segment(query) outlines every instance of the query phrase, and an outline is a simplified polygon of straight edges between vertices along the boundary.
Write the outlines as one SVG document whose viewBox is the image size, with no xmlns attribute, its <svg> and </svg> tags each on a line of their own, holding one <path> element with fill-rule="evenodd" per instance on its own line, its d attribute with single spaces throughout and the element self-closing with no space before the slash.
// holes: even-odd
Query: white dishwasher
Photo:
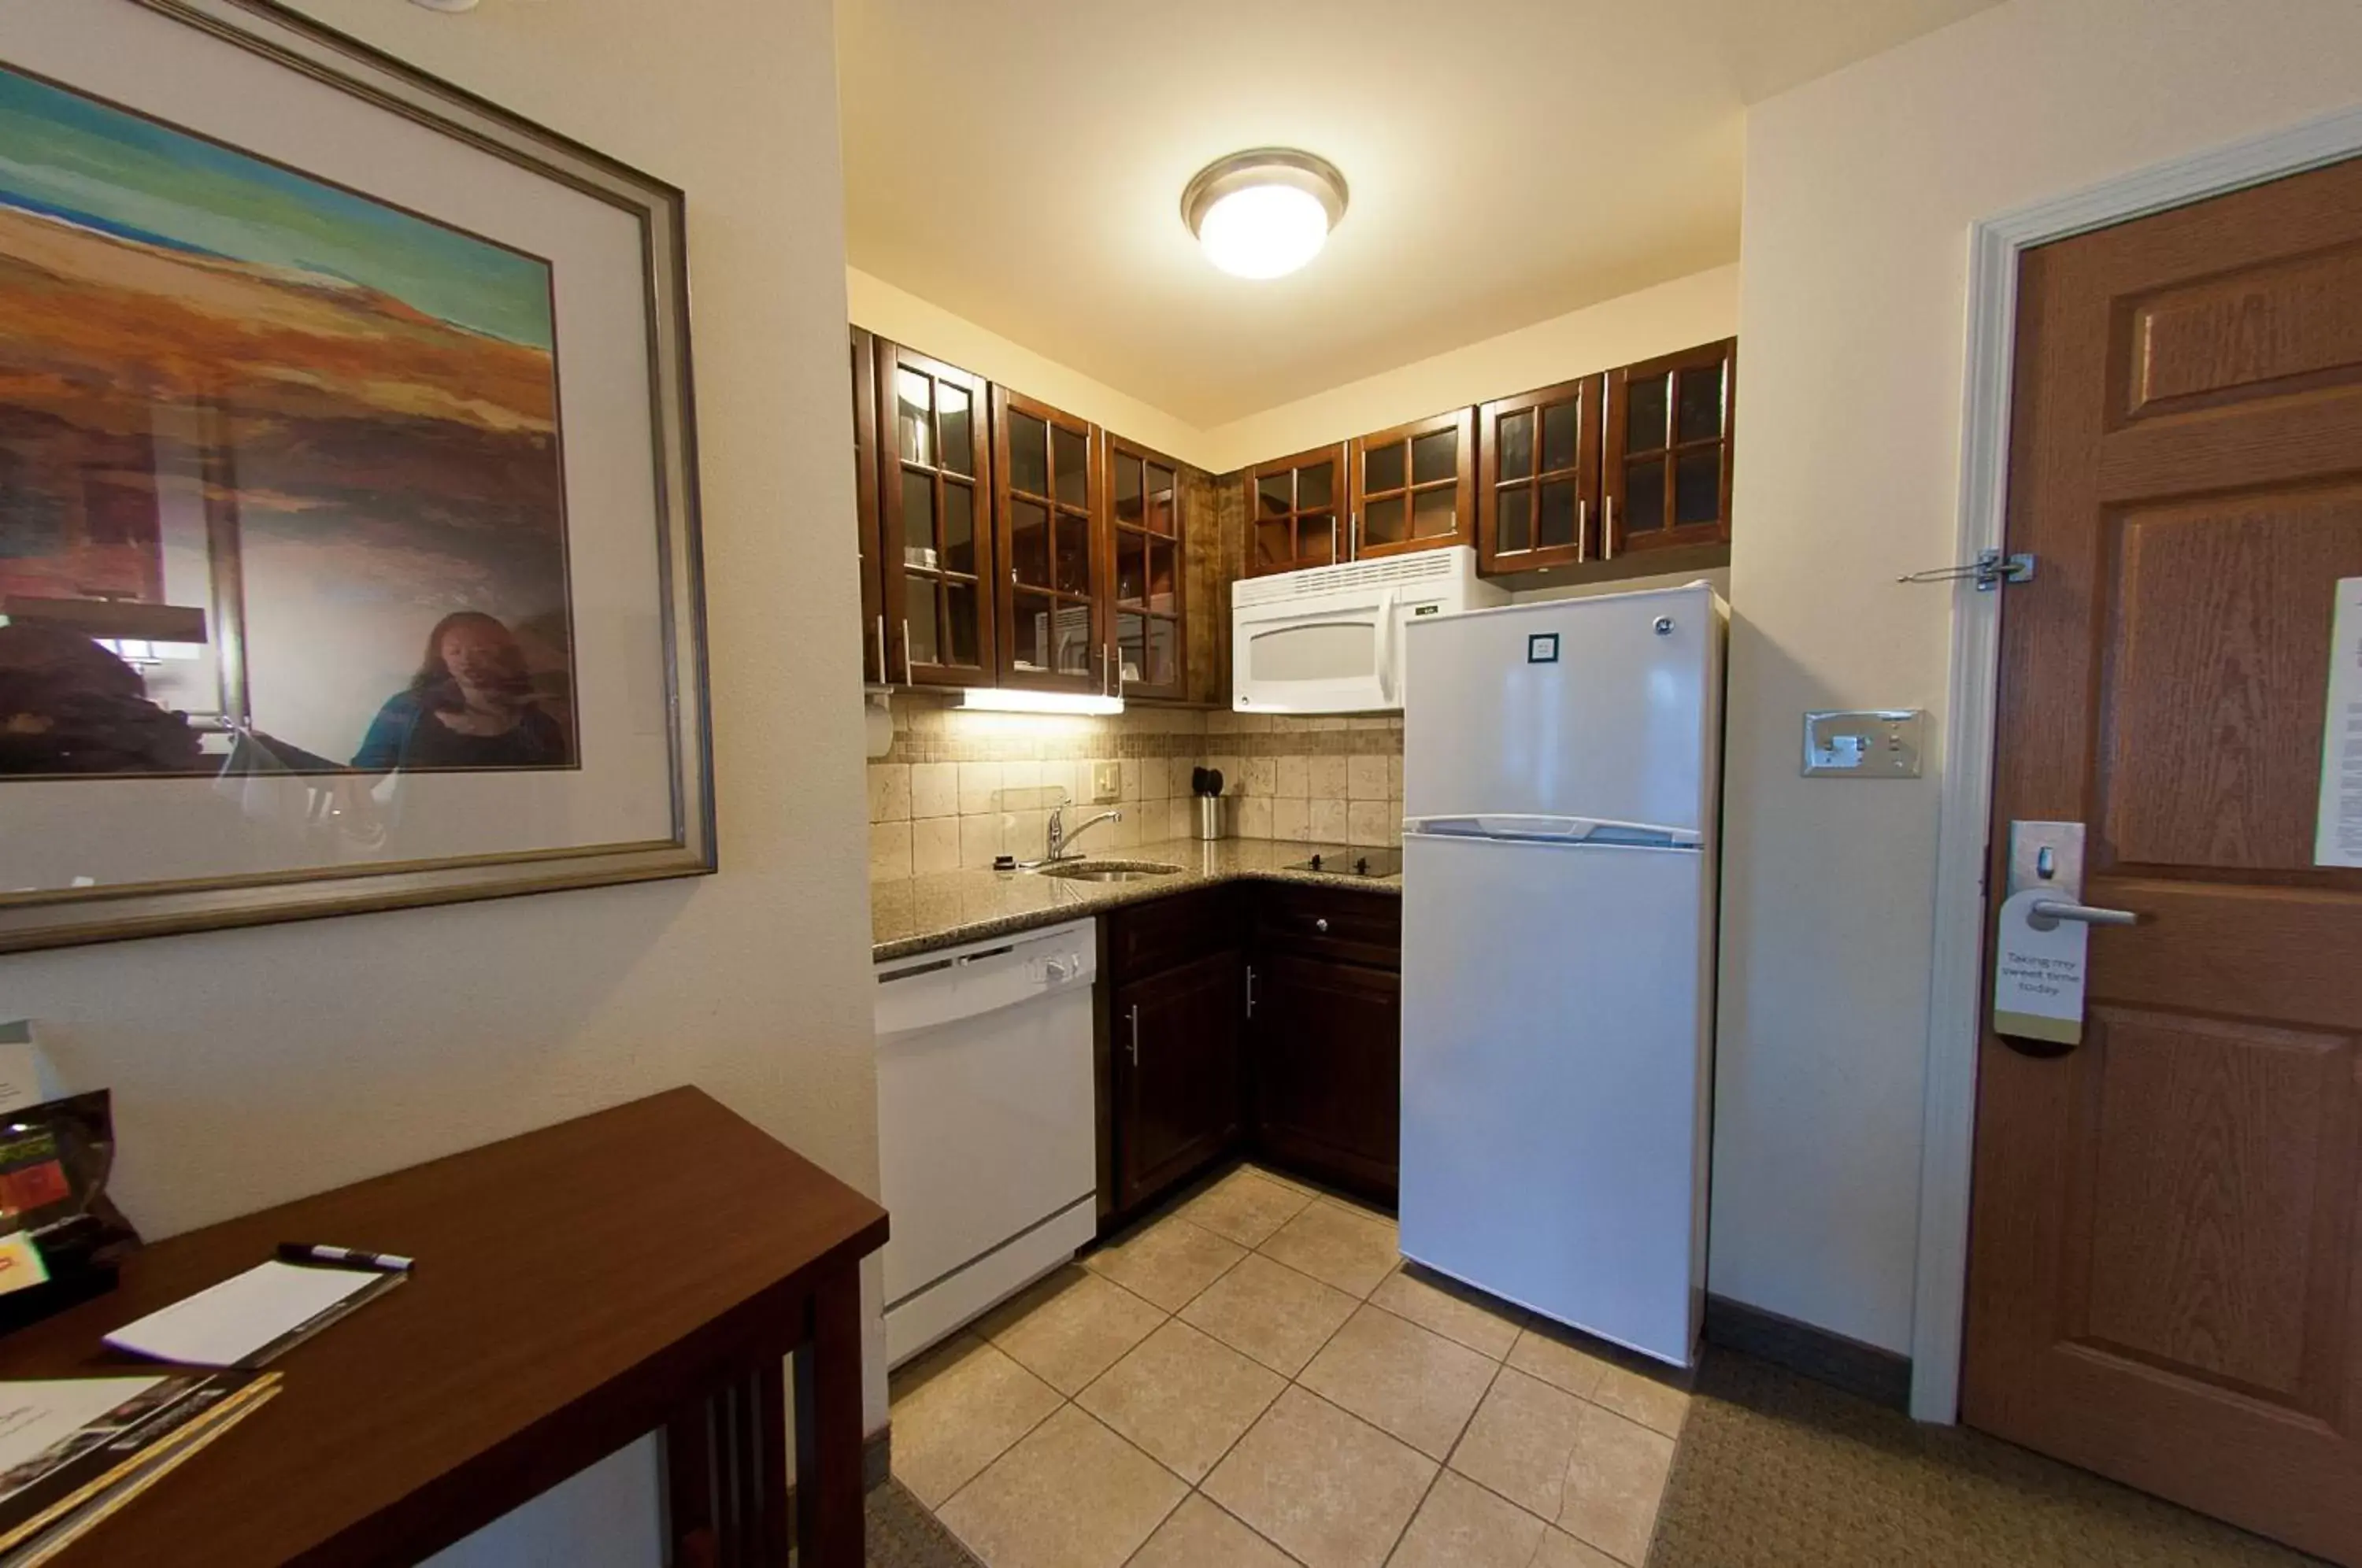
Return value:
<svg viewBox="0 0 2362 1568">
<path fill-rule="evenodd" d="M 1097 1180 L 1092 992 L 1096 971 L 1096 922 L 1087 921 L 877 964 L 875 999 L 882 1198 L 892 1219 L 883 1261 L 889 1362 L 897 1365 L 1067 1259 L 1095 1234 Z"/>
</svg>

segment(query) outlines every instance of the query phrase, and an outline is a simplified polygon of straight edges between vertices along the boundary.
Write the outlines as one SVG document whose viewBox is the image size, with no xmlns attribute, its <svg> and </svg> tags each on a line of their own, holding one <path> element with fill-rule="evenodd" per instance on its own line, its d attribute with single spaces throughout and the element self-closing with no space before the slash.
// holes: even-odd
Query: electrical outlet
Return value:
<svg viewBox="0 0 2362 1568">
<path fill-rule="evenodd" d="M 1121 769 L 1120 761 L 1102 761 L 1095 764 L 1092 770 L 1093 800 L 1098 803 L 1112 803 L 1120 801 L 1121 794 Z"/>
</svg>

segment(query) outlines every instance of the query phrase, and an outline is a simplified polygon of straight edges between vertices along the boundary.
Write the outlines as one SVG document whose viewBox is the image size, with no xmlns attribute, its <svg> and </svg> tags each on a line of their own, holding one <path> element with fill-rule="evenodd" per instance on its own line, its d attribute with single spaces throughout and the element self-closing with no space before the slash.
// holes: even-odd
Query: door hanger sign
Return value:
<svg viewBox="0 0 2362 1568">
<path fill-rule="evenodd" d="M 2036 929 L 2031 911 L 2036 901 L 2063 897 L 2057 888 L 2038 886 L 2023 889 L 2008 897 L 2002 907 L 1996 941 L 1994 1028 L 2001 1034 L 2070 1047 L 2080 1043 L 2083 1028 L 2088 929 L 2080 920 L 2047 921 L 2047 929 Z"/>
</svg>

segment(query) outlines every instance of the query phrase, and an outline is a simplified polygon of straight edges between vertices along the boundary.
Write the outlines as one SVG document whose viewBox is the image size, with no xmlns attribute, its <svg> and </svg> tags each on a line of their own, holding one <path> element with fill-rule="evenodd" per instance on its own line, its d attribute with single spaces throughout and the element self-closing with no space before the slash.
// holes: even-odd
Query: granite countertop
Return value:
<svg viewBox="0 0 2362 1568">
<path fill-rule="evenodd" d="M 1093 915 L 1113 907 L 1230 881 L 1247 879 L 1283 881 L 1400 894 L 1400 876 L 1373 878 L 1290 869 L 1286 867 L 1318 853 L 1349 858 L 1355 852 L 1347 846 L 1257 839 L 1181 839 L 1086 853 L 1085 860 L 1153 861 L 1184 867 L 1175 875 L 1132 882 L 1098 883 L 1020 872 L 962 870 L 872 882 L 873 961 L 882 961 Z"/>
</svg>

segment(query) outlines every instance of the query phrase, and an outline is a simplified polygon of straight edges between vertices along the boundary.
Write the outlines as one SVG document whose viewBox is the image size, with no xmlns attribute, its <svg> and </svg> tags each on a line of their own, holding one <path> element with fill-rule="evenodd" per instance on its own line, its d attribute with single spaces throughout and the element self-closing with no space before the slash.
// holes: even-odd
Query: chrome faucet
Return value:
<svg viewBox="0 0 2362 1568">
<path fill-rule="evenodd" d="M 1065 826 L 1063 815 L 1066 803 L 1063 802 L 1051 810 L 1046 829 L 1046 854 L 1043 865 L 1079 856 L 1079 852 L 1070 851 L 1067 846 L 1088 829 L 1103 822 L 1120 821 L 1123 814 L 1120 809 L 1109 811 L 1087 819 L 1069 830 Z"/>
</svg>

